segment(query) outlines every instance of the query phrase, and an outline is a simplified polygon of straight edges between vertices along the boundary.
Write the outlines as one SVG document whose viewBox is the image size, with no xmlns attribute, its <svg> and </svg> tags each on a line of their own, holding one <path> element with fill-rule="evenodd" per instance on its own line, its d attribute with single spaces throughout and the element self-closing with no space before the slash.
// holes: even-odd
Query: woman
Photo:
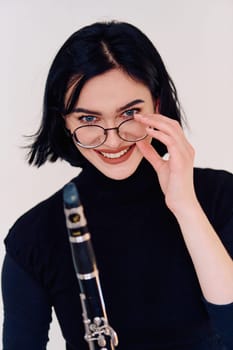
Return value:
<svg viewBox="0 0 233 350">
<path fill-rule="evenodd" d="M 182 350 L 233 349 L 233 234 L 232 203 L 233 185 L 232 176 L 229 172 L 206 169 L 193 169 L 194 150 L 187 140 L 182 130 L 180 109 L 175 87 L 167 72 L 159 54 L 150 41 L 140 30 L 127 23 L 109 22 L 90 25 L 74 33 L 64 44 L 55 58 L 49 73 L 45 91 L 43 121 L 31 147 L 29 163 L 40 166 L 48 160 L 53 162 L 60 158 L 82 168 L 81 174 L 73 180 L 77 186 L 83 203 L 96 254 L 109 321 L 119 336 L 119 349 L 149 350 L 162 349 Z M 46 349 L 52 307 L 54 307 L 68 349 L 86 349 L 79 296 L 79 289 L 72 262 L 65 224 L 61 189 L 53 196 L 39 204 L 20 218 L 11 229 L 5 240 L 6 256 L 3 268 L 3 296 L 5 308 L 4 333 L 3 337 L 4 349 Z"/>
</svg>

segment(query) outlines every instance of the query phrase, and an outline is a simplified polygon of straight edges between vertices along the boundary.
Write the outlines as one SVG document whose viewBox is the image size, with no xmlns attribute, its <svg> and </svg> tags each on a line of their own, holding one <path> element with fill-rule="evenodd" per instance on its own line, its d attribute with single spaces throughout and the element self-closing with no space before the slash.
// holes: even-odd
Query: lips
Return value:
<svg viewBox="0 0 233 350">
<path fill-rule="evenodd" d="M 135 144 L 133 145 L 120 150 L 118 150 L 114 152 L 112 151 L 110 152 L 106 150 L 95 150 L 102 160 L 103 160 L 108 163 L 112 164 L 116 164 L 124 161 L 128 159 L 132 153 L 134 148 L 135 148 Z"/>
</svg>

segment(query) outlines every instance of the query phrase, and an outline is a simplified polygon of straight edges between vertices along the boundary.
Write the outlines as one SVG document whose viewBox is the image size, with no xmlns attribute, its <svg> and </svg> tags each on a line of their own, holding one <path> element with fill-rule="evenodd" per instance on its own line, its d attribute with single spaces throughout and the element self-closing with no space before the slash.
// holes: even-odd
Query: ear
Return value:
<svg viewBox="0 0 233 350">
<path fill-rule="evenodd" d="M 155 113 L 159 113 L 160 109 L 159 106 L 160 108 L 160 100 L 158 97 L 155 101 L 154 99 L 154 109 Z"/>
</svg>

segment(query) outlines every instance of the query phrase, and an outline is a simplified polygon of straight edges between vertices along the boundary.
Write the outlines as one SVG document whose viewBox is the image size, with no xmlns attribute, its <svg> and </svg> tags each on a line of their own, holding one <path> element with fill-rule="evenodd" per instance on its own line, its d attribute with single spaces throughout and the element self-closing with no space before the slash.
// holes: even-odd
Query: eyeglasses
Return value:
<svg viewBox="0 0 233 350">
<path fill-rule="evenodd" d="M 95 148 L 103 144 L 107 139 L 108 135 L 108 131 L 112 130 L 116 130 L 118 136 L 123 140 L 129 142 L 136 142 L 141 140 L 147 137 L 146 131 L 144 126 L 132 118 L 133 119 L 128 119 L 120 123 L 117 127 L 111 128 L 105 128 L 101 126 L 97 125 L 84 125 L 77 128 L 73 131 L 72 136 L 75 143 L 80 146 L 84 148 Z"/>
</svg>

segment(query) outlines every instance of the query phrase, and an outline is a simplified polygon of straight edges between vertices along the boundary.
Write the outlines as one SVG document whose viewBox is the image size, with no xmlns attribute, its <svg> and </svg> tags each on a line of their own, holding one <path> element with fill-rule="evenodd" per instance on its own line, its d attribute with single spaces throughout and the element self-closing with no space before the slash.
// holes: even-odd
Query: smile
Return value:
<svg viewBox="0 0 233 350">
<path fill-rule="evenodd" d="M 116 159 L 121 157 L 129 151 L 130 147 L 127 148 L 119 152 L 115 153 L 104 152 L 100 152 L 105 158 L 112 159 Z"/>
<path fill-rule="evenodd" d="M 108 149 L 102 150 L 94 150 L 102 160 L 103 161 L 106 163 L 114 165 L 119 164 L 128 160 L 133 152 L 135 148 L 135 144 L 134 144 L 130 146 L 114 152 L 112 151 L 110 152 L 106 150 Z"/>
</svg>

